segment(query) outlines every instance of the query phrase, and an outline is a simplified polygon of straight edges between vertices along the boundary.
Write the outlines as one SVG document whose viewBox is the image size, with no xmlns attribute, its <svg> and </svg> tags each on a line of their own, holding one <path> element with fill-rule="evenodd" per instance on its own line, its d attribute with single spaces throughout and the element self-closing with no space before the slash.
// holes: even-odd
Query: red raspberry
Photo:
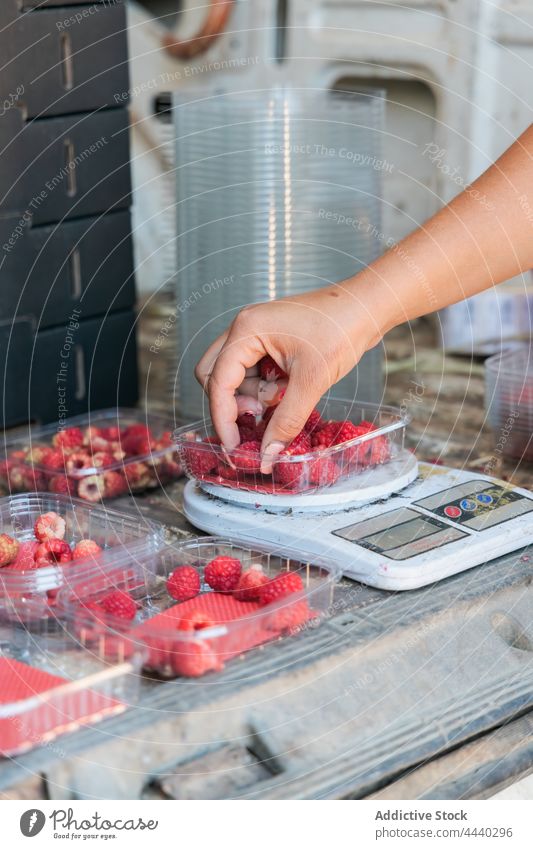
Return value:
<svg viewBox="0 0 533 849">
<path fill-rule="evenodd" d="M 182 602 L 195 597 L 200 593 L 200 576 L 197 570 L 191 566 L 185 565 L 175 569 L 169 577 L 166 585 L 167 591 L 171 597 L 178 601 Z"/>
<path fill-rule="evenodd" d="M 8 470 L 8 482 L 10 491 L 24 491 L 25 487 L 25 467 L 15 465 L 11 465 Z"/>
<path fill-rule="evenodd" d="M 152 438 L 151 428 L 146 424 L 140 423 L 135 423 L 128 426 L 121 432 L 121 437 L 130 437 L 134 436 L 136 437 L 141 436 L 147 438 Z"/>
<path fill-rule="evenodd" d="M 34 534 L 37 540 L 41 542 L 52 539 L 63 540 L 66 530 L 66 524 L 65 519 L 60 516 L 55 512 L 49 512 L 38 517 L 34 527 Z"/>
<path fill-rule="evenodd" d="M 316 409 L 311 412 L 311 413 L 304 426 L 303 430 L 310 434 L 324 426 L 323 420 L 318 410 Z"/>
<path fill-rule="evenodd" d="M 283 457 L 308 454 L 312 449 L 310 436 L 305 431 L 301 431 L 290 444 L 280 455 L 280 462 L 275 463 L 273 467 L 273 478 L 276 484 L 285 489 L 297 489 L 301 486 L 305 485 L 306 481 L 307 463 L 292 462 L 283 462 Z"/>
<path fill-rule="evenodd" d="M 238 471 L 227 464 L 221 461 L 217 465 L 214 473 L 220 478 L 227 481 L 237 481 L 239 476 Z"/>
<path fill-rule="evenodd" d="M 0 534 L 0 567 L 4 567 L 12 563 L 16 559 L 19 549 L 19 542 L 7 534 Z"/>
<path fill-rule="evenodd" d="M 35 559 L 35 555 L 40 543 L 36 541 L 33 540 L 20 543 L 15 560 L 10 564 L 10 568 L 22 571 L 30 570 L 38 568 Z"/>
<path fill-rule="evenodd" d="M 31 467 L 26 467 L 23 473 L 23 478 L 24 490 L 29 491 L 33 490 L 36 491 L 45 491 L 47 487 L 46 484 L 46 476 L 42 471 L 35 470 Z"/>
<path fill-rule="evenodd" d="M 215 626 L 215 622 L 201 610 L 193 610 L 179 620 L 178 619 L 177 626 L 178 630 L 189 631 L 197 631 Z"/>
<path fill-rule="evenodd" d="M 262 586 L 259 592 L 259 601 L 262 607 L 304 589 L 303 581 L 297 572 L 285 572 L 280 574 L 272 580 Z"/>
<path fill-rule="evenodd" d="M 391 446 L 389 440 L 386 436 L 378 436 L 369 441 L 368 446 L 369 450 L 368 459 L 369 464 L 374 465 L 387 462 L 391 457 Z"/>
<path fill-rule="evenodd" d="M 255 416 L 251 413 L 244 413 L 239 415 L 236 422 L 239 430 L 240 439 L 241 443 L 252 442 L 257 440 L 257 426 Z"/>
<path fill-rule="evenodd" d="M 192 441 L 190 445 L 183 446 L 184 458 L 191 474 L 196 477 L 201 477 L 212 472 L 216 467 L 219 461 L 220 455 L 220 451 L 209 446 L 218 444 L 214 437 L 209 437 L 202 442 Z"/>
<path fill-rule="evenodd" d="M 104 473 L 103 477 L 104 483 L 104 494 L 106 498 L 114 498 L 125 493 L 127 490 L 127 484 L 122 474 L 117 471 L 109 471 Z"/>
<path fill-rule="evenodd" d="M 43 445 L 34 445 L 25 452 L 25 461 L 32 464 L 42 465 L 46 458 L 53 450 L 49 446 Z"/>
<path fill-rule="evenodd" d="M 260 454 L 261 444 L 257 441 L 251 441 L 240 444 L 231 454 L 231 459 L 237 470 L 249 473 L 259 472 L 261 464 L 261 452 Z"/>
<path fill-rule="evenodd" d="M 99 603 L 101 608 L 109 615 L 125 620 L 130 621 L 135 618 L 137 610 L 137 605 L 133 598 L 126 592 L 118 590 L 114 590 L 101 598 Z"/>
<path fill-rule="evenodd" d="M 329 486 L 335 483 L 338 479 L 340 475 L 340 470 L 336 463 L 326 457 L 313 461 L 310 467 L 310 482 L 315 485 L 320 486 Z"/>
<path fill-rule="evenodd" d="M 53 493 L 60 494 L 74 495 L 76 491 L 76 485 L 74 481 L 65 475 L 57 475 L 52 477 L 51 477 L 48 483 L 48 491 Z"/>
<path fill-rule="evenodd" d="M 362 435 L 368 431 L 365 427 L 359 427 L 348 421 L 341 422 L 339 421 L 330 421 L 323 428 L 312 434 L 312 441 L 313 447 L 322 449 L 346 442 Z"/>
<path fill-rule="evenodd" d="M 238 559 L 228 556 L 219 556 L 206 565 L 204 575 L 207 584 L 214 590 L 222 592 L 230 592 L 235 589 L 239 581 L 242 570 L 242 564 Z"/>
<path fill-rule="evenodd" d="M 92 468 L 94 464 L 90 455 L 87 451 L 83 450 L 74 452 L 68 456 L 65 461 L 65 468 L 67 473 L 72 475 L 81 470 L 84 469 Z"/>
<path fill-rule="evenodd" d="M 104 468 L 113 465 L 116 461 L 112 454 L 106 452 L 100 451 L 93 454 L 92 459 L 92 463 L 91 465 L 97 468 Z"/>
<path fill-rule="evenodd" d="M 120 441 L 121 431 L 117 426 L 113 427 L 101 428 L 101 435 L 105 440 L 110 441 Z"/>
<path fill-rule="evenodd" d="M 64 469 L 65 459 L 63 452 L 58 449 L 50 449 L 43 457 L 42 464 L 46 469 L 55 470 L 60 470 Z"/>
<path fill-rule="evenodd" d="M 52 441 L 54 446 L 62 449 L 67 450 L 79 447 L 83 444 L 84 437 L 82 432 L 79 428 L 71 427 L 57 433 L 53 437 Z"/>
<path fill-rule="evenodd" d="M 102 439 L 104 435 L 102 429 L 94 426 L 88 426 L 83 432 L 83 444 L 87 446 L 91 447 L 93 440 Z"/>
<path fill-rule="evenodd" d="M 138 492 L 147 488 L 151 483 L 150 471 L 147 465 L 143 463 L 130 463 L 124 465 L 123 473 L 129 488 L 132 492 Z"/>
<path fill-rule="evenodd" d="M 259 371 L 262 379 L 268 381 L 275 381 L 286 378 L 288 377 L 287 373 L 282 369 L 279 366 L 270 355 L 267 355 L 261 359 L 259 363 Z"/>
<path fill-rule="evenodd" d="M 277 609 L 267 615 L 263 623 L 267 629 L 278 632 L 294 630 L 307 621 L 310 615 L 310 610 L 307 601 L 304 599 L 293 602 L 289 600 Z"/>
<path fill-rule="evenodd" d="M 262 571 L 260 566 L 252 566 L 250 569 L 243 573 L 233 593 L 237 600 L 250 602 L 259 601 L 260 592 L 260 588 L 268 582 L 268 577 Z"/>
<path fill-rule="evenodd" d="M 104 475 L 89 475 L 80 479 L 78 486 L 78 496 L 87 501 L 93 503 L 97 502 L 104 497 L 105 489 Z"/>
<path fill-rule="evenodd" d="M 83 539 L 77 543 L 72 552 L 72 559 L 76 560 L 88 558 L 96 558 L 101 554 L 102 548 L 94 541 L 90 539 Z"/>
<path fill-rule="evenodd" d="M 172 663 L 173 670 L 175 674 L 189 677 L 199 677 L 210 671 L 219 671 L 223 668 L 224 664 L 212 649 L 208 640 L 192 640 L 184 641 L 177 641 L 173 646 L 170 659 Z"/>
<path fill-rule="evenodd" d="M 59 563 L 66 563 L 72 561 L 72 553 L 69 545 L 63 540 L 55 538 L 51 538 L 40 544 L 36 550 L 35 555 L 35 561 L 38 567 L 47 566 Z"/>
</svg>

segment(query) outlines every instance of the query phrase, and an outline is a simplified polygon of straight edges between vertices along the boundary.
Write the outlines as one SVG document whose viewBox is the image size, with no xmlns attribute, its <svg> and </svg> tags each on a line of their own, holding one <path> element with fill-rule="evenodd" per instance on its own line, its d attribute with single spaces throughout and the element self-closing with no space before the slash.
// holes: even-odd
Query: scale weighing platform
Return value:
<svg viewBox="0 0 533 849">
<path fill-rule="evenodd" d="M 413 454 L 404 450 L 394 460 L 319 492 L 291 496 L 269 495 L 189 480 L 184 492 L 184 513 L 192 524 L 205 531 L 226 536 L 238 543 L 258 544 L 289 556 L 304 552 L 323 561 L 336 562 L 345 576 L 382 589 L 405 590 L 420 587 L 481 564 L 533 543 L 533 493 L 506 484 L 485 475 L 428 464 L 419 464 Z"/>
</svg>

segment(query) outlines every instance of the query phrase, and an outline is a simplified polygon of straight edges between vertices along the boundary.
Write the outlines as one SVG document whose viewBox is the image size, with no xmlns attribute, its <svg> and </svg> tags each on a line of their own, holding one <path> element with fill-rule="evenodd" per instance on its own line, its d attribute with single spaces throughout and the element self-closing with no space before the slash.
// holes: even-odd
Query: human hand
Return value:
<svg viewBox="0 0 533 849">
<path fill-rule="evenodd" d="M 236 421 L 238 414 L 247 410 L 259 415 L 265 407 L 256 399 L 259 382 L 258 362 L 268 354 L 288 376 L 288 381 L 283 383 L 283 396 L 267 426 L 262 443 L 262 473 L 269 473 L 276 458 L 302 429 L 310 413 L 324 393 L 355 366 L 364 352 L 381 340 L 383 329 L 373 313 L 371 299 L 364 296 L 365 285 L 354 289 L 338 284 L 305 295 L 249 306 L 240 312 L 226 332 L 213 342 L 196 367 L 196 377 L 208 394 L 212 421 L 225 449 L 229 452 L 239 444 L 239 433 Z"/>
</svg>

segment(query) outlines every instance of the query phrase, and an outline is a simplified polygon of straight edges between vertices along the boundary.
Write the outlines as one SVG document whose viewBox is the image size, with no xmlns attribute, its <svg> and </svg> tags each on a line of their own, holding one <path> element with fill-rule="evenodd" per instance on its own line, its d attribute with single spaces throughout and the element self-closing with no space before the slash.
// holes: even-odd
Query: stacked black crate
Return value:
<svg viewBox="0 0 533 849">
<path fill-rule="evenodd" d="M 137 393 L 133 265 L 131 236 L 127 45 L 125 11 L 122 0 L 101 0 L 90 4 L 63 0 L 0 0 L 0 52 L 3 68 L 0 78 L 0 366 L 2 370 L 2 425 L 10 425 L 30 420 L 49 422 L 100 407 L 135 404 Z"/>
</svg>

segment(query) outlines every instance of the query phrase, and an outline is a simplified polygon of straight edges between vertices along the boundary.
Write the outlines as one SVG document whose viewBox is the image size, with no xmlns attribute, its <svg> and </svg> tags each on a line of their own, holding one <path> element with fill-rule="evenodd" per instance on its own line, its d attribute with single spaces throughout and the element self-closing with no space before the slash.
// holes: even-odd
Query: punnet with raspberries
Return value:
<svg viewBox="0 0 533 849">
<path fill-rule="evenodd" d="M 164 544 L 164 530 L 159 524 L 101 506 L 93 505 L 69 496 L 46 493 L 27 493 L 0 498 L 0 618 L 25 622 L 30 617 L 46 618 L 54 614 L 57 592 L 65 583 L 79 580 L 82 576 L 106 570 L 118 562 L 129 564 L 134 560 L 141 564 L 151 559 Z"/>
<path fill-rule="evenodd" d="M 153 567 L 136 570 L 115 568 L 99 575 L 96 581 L 93 576 L 62 589 L 57 598 L 57 611 L 80 642 L 90 650 L 96 645 L 111 660 L 124 660 L 134 648 L 144 647 L 146 668 L 165 677 L 177 676 L 198 677 L 208 672 L 220 671 L 228 661 L 259 645 L 317 626 L 331 605 L 334 587 L 339 575 L 336 567 L 300 559 L 283 558 L 265 551 L 246 548 L 217 537 L 204 537 L 173 544 L 160 551 Z"/>
<path fill-rule="evenodd" d="M 65 420 L 60 428 L 56 425 L 30 428 L 25 436 L 18 436 L 5 442 L 3 456 L 0 460 L 0 487 L 7 493 L 37 491 L 77 496 L 91 504 L 167 484 L 182 476 L 182 468 L 172 437 L 172 424 L 164 418 L 137 410 L 110 409 Z"/>
<path fill-rule="evenodd" d="M 260 472 L 260 448 L 266 425 L 274 410 L 268 407 L 261 418 L 248 413 L 242 414 L 237 420 L 241 441 L 238 447 L 228 455 L 223 450 L 210 422 L 205 420 L 178 429 L 175 433 L 175 441 L 183 468 L 189 477 L 213 484 L 268 494 L 297 494 L 316 491 L 353 477 L 356 486 L 356 476 L 367 470 L 390 461 L 403 449 L 405 430 L 410 418 L 399 408 L 327 398 L 313 410 L 300 434 L 283 450 L 269 475 Z"/>
</svg>

